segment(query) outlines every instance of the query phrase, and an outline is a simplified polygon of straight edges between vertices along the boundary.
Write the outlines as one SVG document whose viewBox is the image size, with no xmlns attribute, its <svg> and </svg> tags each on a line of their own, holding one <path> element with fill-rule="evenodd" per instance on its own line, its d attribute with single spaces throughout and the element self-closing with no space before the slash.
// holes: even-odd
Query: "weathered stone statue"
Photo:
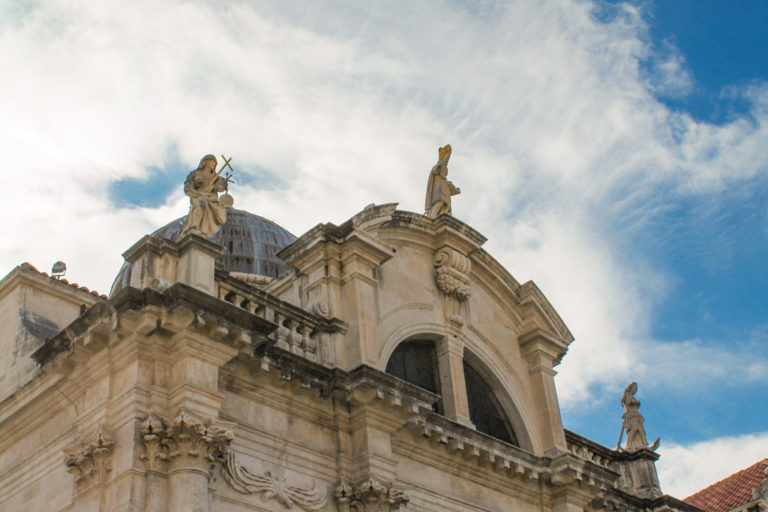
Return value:
<svg viewBox="0 0 768 512">
<path fill-rule="evenodd" d="M 438 161 L 432 169 L 429 176 L 425 202 L 425 215 L 432 217 L 436 217 L 443 214 L 452 215 L 451 204 L 451 196 L 460 194 L 460 189 L 447 179 L 447 164 L 451 154 L 451 146 L 447 145 L 438 149 Z"/>
<path fill-rule="evenodd" d="M 638 387 L 637 383 L 633 381 L 626 387 L 621 400 L 621 404 L 625 411 L 622 416 L 623 422 L 617 447 L 618 450 L 622 450 L 621 445 L 622 437 L 626 431 L 627 441 L 623 450 L 629 452 L 647 448 L 654 450 L 658 448 L 660 440 L 657 438 L 653 445 L 649 448 L 644 427 L 644 417 L 638 410 L 641 404 L 639 400 L 634 397 Z"/>
<path fill-rule="evenodd" d="M 231 207 L 233 203 L 231 196 L 225 194 L 219 197 L 219 193 L 228 191 L 228 181 L 216 174 L 217 160 L 215 156 L 209 154 L 202 158 L 197 169 L 189 173 L 184 185 L 185 194 L 190 197 L 190 210 L 182 231 L 182 235 L 188 232 L 195 232 L 210 237 L 218 231 L 220 226 L 226 222 L 226 208 Z"/>
</svg>

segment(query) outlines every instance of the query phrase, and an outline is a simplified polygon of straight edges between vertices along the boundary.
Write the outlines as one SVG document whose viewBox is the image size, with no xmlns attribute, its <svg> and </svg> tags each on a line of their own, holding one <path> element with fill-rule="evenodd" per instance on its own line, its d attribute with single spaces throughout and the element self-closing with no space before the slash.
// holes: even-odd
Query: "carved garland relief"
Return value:
<svg viewBox="0 0 768 512">
<path fill-rule="evenodd" d="M 235 453 L 231 452 L 227 456 L 222 471 L 225 481 L 235 490 L 243 494 L 252 494 L 261 493 L 263 500 L 274 498 L 283 505 L 290 508 L 295 505 L 304 510 L 311 511 L 320 510 L 326 505 L 327 495 L 325 488 L 320 488 L 314 483 L 312 488 L 308 489 L 288 485 L 283 477 L 273 475 L 268 471 L 258 475 L 237 463 Z"/>
</svg>

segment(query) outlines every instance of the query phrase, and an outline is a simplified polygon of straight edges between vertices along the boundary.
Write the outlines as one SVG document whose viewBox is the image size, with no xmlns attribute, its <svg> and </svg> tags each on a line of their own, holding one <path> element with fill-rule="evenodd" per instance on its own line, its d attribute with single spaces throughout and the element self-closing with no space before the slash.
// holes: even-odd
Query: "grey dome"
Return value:
<svg viewBox="0 0 768 512">
<path fill-rule="evenodd" d="M 227 221 L 210 239 L 225 248 L 224 253 L 215 261 L 229 272 L 239 272 L 275 278 L 287 269 L 284 263 L 275 254 L 295 240 L 295 236 L 272 221 L 246 211 L 234 209 L 227 209 Z M 171 222 L 152 233 L 153 237 L 177 240 L 186 220 L 185 216 Z M 112 285 L 110 296 L 129 284 L 131 271 L 131 265 L 125 262 Z"/>
</svg>

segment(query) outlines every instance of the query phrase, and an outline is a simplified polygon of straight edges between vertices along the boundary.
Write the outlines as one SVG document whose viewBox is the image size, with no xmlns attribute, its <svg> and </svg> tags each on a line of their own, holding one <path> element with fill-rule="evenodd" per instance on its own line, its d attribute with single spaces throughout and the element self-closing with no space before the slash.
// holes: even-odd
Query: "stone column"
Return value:
<svg viewBox="0 0 768 512">
<path fill-rule="evenodd" d="M 441 392 L 443 404 L 444 414 L 448 418 L 468 426 L 473 426 L 470 419 L 467 394 L 463 364 L 463 342 L 455 336 L 446 336 L 436 343 L 436 349 L 440 379 Z"/>
<path fill-rule="evenodd" d="M 148 463 L 148 475 L 146 508 L 147 512 L 209 512 L 208 482 L 216 465 L 222 463 L 233 437 L 229 424 L 211 419 L 203 421 L 183 410 L 171 420 L 163 420 L 153 415 L 144 422 L 142 430 L 146 451 L 145 459 Z M 167 474 L 167 488 L 161 480 L 163 473 Z M 163 492 L 167 489 L 167 497 Z"/>
</svg>

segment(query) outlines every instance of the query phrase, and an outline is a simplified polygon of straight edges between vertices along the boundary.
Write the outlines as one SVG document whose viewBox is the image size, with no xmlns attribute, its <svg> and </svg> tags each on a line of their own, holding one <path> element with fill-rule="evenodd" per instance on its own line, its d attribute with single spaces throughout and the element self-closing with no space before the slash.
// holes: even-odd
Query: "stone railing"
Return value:
<svg viewBox="0 0 768 512">
<path fill-rule="evenodd" d="M 312 313 L 277 299 L 269 294 L 242 281 L 222 273 L 217 273 L 219 299 L 226 301 L 259 317 L 274 323 L 278 326 L 269 336 L 277 347 L 332 368 L 335 361 L 335 337 L 346 331 L 345 324 L 340 320 L 328 317 L 328 309 L 320 304 L 312 304 Z"/>
<path fill-rule="evenodd" d="M 578 457 L 592 462 L 608 469 L 614 469 L 616 460 L 616 452 L 606 447 L 594 442 L 566 429 L 565 431 L 567 447 L 569 452 Z"/>
</svg>

